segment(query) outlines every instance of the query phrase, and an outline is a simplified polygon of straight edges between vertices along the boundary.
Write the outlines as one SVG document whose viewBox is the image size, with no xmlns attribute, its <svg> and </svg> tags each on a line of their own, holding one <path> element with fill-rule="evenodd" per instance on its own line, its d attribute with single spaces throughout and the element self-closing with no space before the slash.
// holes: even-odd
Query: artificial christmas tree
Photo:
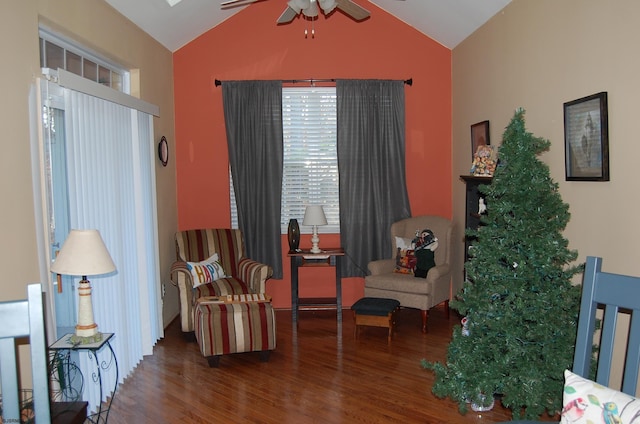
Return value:
<svg viewBox="0 0 640 424">
<path fill-rule="evenodd" d="M 567 204 L 563 203 L 558 191 L 558 185 L 551 179 L 547 165 L 537 159 L 537 155 L 549 148 L 550 142 L 525 131 L 524 110 L 519 109 L 504 133 L 498 157 L 499 162 L 491 185 L 480 186 L 486 201 L 488 215 L 483 215 L 479 229 L 469 231 L 467 235 L 474 238 L 470 252 L 470 260 L 465 264 L 466 280 L 461 291 L 450 304 L 465 317 L 465 328 L 455 326 L 448 350 L 446 364 L 422 361 L 422 366 L 435 372 L 436 379 L 432 391 L 438 397 L 449 397 L 459 403 L 461 412 L 466 412 L 467 402 L 488 406 L 496 393 L 501 395 L 502 404 L 517 414 L 529 419 L 540 416 L 546 410 L 551 416 L 561 409 L 563 386 L 563 371 L 571 367 L 574 349 L 579 305 L 579 287 L 572 285 L 571 279 L 581 268 L 572 264 L 578 254 L 568 249 L 568 241 L 561 235 L 570 217 Z"/>
</svg>

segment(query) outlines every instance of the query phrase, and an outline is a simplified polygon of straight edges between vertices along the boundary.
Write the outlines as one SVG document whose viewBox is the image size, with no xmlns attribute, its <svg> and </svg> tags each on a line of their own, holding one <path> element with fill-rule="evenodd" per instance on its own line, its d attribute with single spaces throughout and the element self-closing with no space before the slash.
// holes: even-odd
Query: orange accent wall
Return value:
<svg viewBox="0 0 640 424">
<path fill-rule="evenodd" d="M 413 79 L 413 86 L 406 86 L 406 169 L 412 213 L 452 217 L 451 154 L 452 91 L 451 86 L 451 51 L 368 2 L 357 0 L 359 4 L 371 11 L 371 18 L 358 23 L 336 10 L 327 19 L 322 14 L 314 24 L 300 18 L 287 25 L 276 25 L 276 20 L 284 9 L 286 1 L 271 0 L 253 4 L 174 53 L 174 71 L 178 224 L 180 229 L 230 226 L 228 158 L 222 103 L 222 89 L 214 86 L 214 80 L 355 78 L 362 79 Z M 300 274 L 301 296 L 327 296 L 335 294 L 334 271 L 330 268 L 310 275 Z M 268 281 L 267 292 L 273 296 L 275 308 L 290 308 L 290 287 L 288 245 L 284 236 L 282 240 L 284 279 Z M 345 278 L 343 282 L 343 303 L 348 307 L 363 294 L 363 278 Z M 336 235 L 321 235 L 321 246 L 338 246 L 340 237 Z M 315 29 L 315 38 L 305 38 L 304 29 Z M 310 246 L 310 235 L 302 239 L 302 247 Z"/>
</svg>

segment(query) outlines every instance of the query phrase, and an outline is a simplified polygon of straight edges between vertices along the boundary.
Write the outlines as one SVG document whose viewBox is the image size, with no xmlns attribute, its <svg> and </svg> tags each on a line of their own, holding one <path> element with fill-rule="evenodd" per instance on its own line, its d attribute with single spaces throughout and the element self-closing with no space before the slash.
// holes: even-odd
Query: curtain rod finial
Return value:
<svg viewBox="0 0 640 424">
<path fill-rule="evenodd" d="M 214 83 L 216 87 L 221 85 L 221 81 L 217 79 L 216 80 L 215 78 Z"/>
</svg>

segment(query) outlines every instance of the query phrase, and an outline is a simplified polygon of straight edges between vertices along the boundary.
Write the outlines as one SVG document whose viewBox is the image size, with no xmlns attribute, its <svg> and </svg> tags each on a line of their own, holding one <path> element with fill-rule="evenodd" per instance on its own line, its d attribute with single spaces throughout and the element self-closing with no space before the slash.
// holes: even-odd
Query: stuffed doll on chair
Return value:
<svg viewBox="0 0 640 424">
<path fill-rule="evenodd" d="M 416 233 L 416 238 L 414 239 L 415 245 L 415 251 L 414 253 L 417 261 L 414 273 L 414 276 L 420 278 L 426 278 L 429 269 L 435 266 L 434 252 L 438 246 L 438 239 L 430 229 L 425 229 Z"/>
</svg>

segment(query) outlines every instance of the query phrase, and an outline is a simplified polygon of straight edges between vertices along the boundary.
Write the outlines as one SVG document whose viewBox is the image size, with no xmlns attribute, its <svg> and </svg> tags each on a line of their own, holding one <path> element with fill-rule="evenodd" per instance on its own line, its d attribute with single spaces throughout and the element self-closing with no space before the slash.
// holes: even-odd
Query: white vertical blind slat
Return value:
<svg viewBox="0 0 640 424">
<path fill-rule="evenodd" d="M 92 384 L 91 377 L 95 372 L 95 360 L 86 356 L 80 359 L 85 382 L 85 398 L 94 412 L 100 400 L 105 401 L 113 388 L 132 372 L 144 355 L 151 354 L 153 347 L 163 333 L 160 309 L 160 281 L 159 276 L 155 194 L 155 170 L 153 166 L 153 141 L 152 120 L 149 115 L 82 93 L 66 90 L 66 113 L 68 133 L 68 157 L 71 228 L 89 229 L 94 228 L 99 230 L 116 265 L 118 272 L 103 276 L 92 276 L 94 318 L 101 332 L 116 333 L 111 343 L 117 358 L 119 369 L 119 381 L 115 382 L 115 373 L 102 371 L 103 387 L 108 388 L 101 400 L 98 385 Z M 99 359 L 104 360 L 101 356 L 108 353 L 106 349 L 99 354 Z"/>
</svg>

